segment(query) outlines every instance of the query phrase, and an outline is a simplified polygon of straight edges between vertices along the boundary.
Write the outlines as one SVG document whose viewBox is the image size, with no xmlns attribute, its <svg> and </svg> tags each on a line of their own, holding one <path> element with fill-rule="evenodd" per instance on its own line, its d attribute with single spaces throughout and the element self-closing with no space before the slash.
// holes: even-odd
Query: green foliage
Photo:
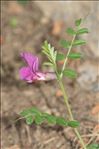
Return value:
<svg viewBox="0 0 99 149">
<path fill-rule="evenodd" d="M 75 25 L 78 26 L 80 26 L 82 21 L 81 17 L 79 20 L 78 18 L 75 22 Z"/>
<path fill-rule="evenodd" d="M 99 149 L 99 144 L 91 144 L 89 145 L 88 145 L 87 149 Z"/>
<path fill-rule="evenodd" d="M 49 124 L 53 124 L 52 125 L 56 124 L 60 126 L 65 126 L 74 127 L 74 128 L 79 126 L 79 122 L 77 121 L 68 121 L 61 117 L 58 117 L 53 115 L 47 114 L 49 113 L 40 112 L 37 108 L 33 107 L 28 109 L 23 110 L 20 114 L 22 117 L 26 119 L 26 123 L 29 125 L 30 125 L 34 122 L 38 125 L 43 123 L 46 122 Z"/>
<path fill-rule="evenodd" d="M 57 53 L 56 61 L 57 59 L 57 61 L 64 60 L 65 59 L 65 55 L 61 53 Z"/>
<path fill-rule="evenodd" d="M 73 46 L 83 45 L 86 44 L 86 41 L 81 39 L 77 40 L 76 39 L 73 43 Z"/>
<path fill-rule="evenodd" d="M 12 17 L 9 22 L 11 27 L 16 28 L 18 24 L 18 21 L 16 17 Z"/>
<path fill-rule="evenodd" d="M 68 28 L 67 31 L 67 33 L 71 35 L 75 35 L 76 33 L 74 29 L 72 28 Z"/>
<path fill-rule="evenodd" d="M 30 125 L 33 123 L 33 116 L 30 115 L 26 117 L 26 122 L 29 126 Z"/>
<path fill-rule="evenodd" d="M 41 114 L 39 110 L 37 108 L 33 107 L 33 108 L 26 109 L 21 112 L 20 115 L 24 117 L 30 115 L 34 115 L 32 114 L 36 115 L 39 114 L 40 115 Z"/>
<path fill-rule="evenodd" d="M 67 48 L 67 50 L 70 46 L 70 41 L 62 40 L 61 39 L 60 43 L 63 48 Z"/>
<path fill-rule="evenodd" d="M 41 113 L 40 115 L 38 114 L 36 114 L 35 119 L 34 119 L 36 124 L 39 125 L 43 123 L 44 119 Z"/>
<path fill-rule="evenodd" d="M 73 127 L 74 127 L 74 128 L 79 126 L 79 122 L 77 121 L 69 121 L 68 124 L 68 126 Z"/>
<path fill-rule="evenodd" d="M 57 117 L 56 122 L 58 125 L 64 126 L 68 126 L 68 122 L 63 118 L 61 117 Z"/>
<path fill-rule="evenodd" d="M 28 4 L 26 3 L 30 0 L 17 0 L 17 2 L 24 5 L 24 4 Z"/>
<path fill-rule="evenodd" d="M 43 113 L 43 118 L 44 116 L 45 120 L 48 120 L 46 121 L 50 124 L 56 124 L 56 117 L 47 113 Z"/>
<path fill-rule="evenodd" d="M 44 62 L 43 65 L 48 66 L 53 66 L 53 64 L 49 62 Z"/>
<path fill-rule="evenodd" d="M 73 59 L 78 59 L 82 57 L 81 53 L 70 53 L 68 56 L 68 58 Z"/>
<path fill-rule="evenodd" d="M 45 41 L 42 47 L 43 50 L 42 51 L 47 57 L 52 65 L 55 65 L 56 63 L 57 51 L 54 50 L 54 47 L 50 47 L 52 46 L 46 41 Z"/>
<path fill-rule="evenodd" d="M 70 78 L 76 78 L 77 76 L 77 74 L 74 70 L 70 69 L 66 69 L 63 71 L 63 75 L 64 75 Z"/>
<path fill-rule="evenodd" d="M 78 36 L 79 34 L 83 34 L 88 33 L 88 29 L 86 28 L 82 28 L 77 31 Z"/>
</svg>

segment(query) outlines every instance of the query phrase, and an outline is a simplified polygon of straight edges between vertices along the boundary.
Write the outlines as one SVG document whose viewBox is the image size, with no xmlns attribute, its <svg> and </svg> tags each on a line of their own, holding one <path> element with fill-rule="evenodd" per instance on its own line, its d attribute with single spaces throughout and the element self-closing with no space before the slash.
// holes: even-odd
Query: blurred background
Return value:
<svg viewBox="0 0 99 149">
<path fill-rule="evenodd" d="M 32 84 L 30 85 L 25 82 L 20 80 L 19 75 L 19 68 L 24 65 L 20 57 L 20 52 L 25 51 L 29 51 L 37 55 L 40 59 L 41 64 L 44 62 L 45 58 L 41 53 L 41 47 L 44 41 L 47 40 L 59 51 L 61 51 L 65 54 L 66 52 L 59 44 L 60 39 L 71 39 L 66 33 L 66 27 L 74 27 L 74 20 L 81 18 L 86 18 L 83 27 L 87 27 L 89 30 L 89 34 L 83 35 L 80 37 L 88 42 L 85 46 L 78 47 L 73 51 L 80 51 L 84 56 L 84 58 L 80 60 L 72 61 L 69 62 L 70 67 L 77 70 L 78 76 L 76 80 L 71 80 L 67 78 L 64 79 L 64 84 L 67 84 L 66 89 L 67 87 L 68 94 L 74 115 L 75 119 L 79 120 L 81 122 L 80 129 L 81 133 L 85 136 L 84 139 L 86 143 L 99 142 L 97 135 L 99 131 L 98 117 L 99 113 L 99 67 L 98 63 L 99 57 L 99 41 L 98 43 L 99 35 L 99 1 L 28 1 L 30 0 L 5 1 L 1 0 L 1 32 L 0 39 L 2 59 L 1 78 L 2 76 L 2 88 L 1 95 L 2 99 L 1 103 L 2 107 L 2 130 L 2 149 L 79 149 L 79 142 L 75 138 L 74 134 L 70 128 L 66 128 L 55 126 L 49 126 L 45 125 L 37 126 L 34 124 L 31 126 L 27 126 L 23 119 L 17 122 L 14 121 L 19 117 L 18 113 L 25 108 L 35 106 L 44 112 L 48 112 L 55 115 L 60 116 L 66 117 L 66 111 L 65 106 L 63 100 L 62 93 L 59 88 L 56 81 L 41 82 L 36 84 Z M 46 68 L 41 66 L 42 71 L 49 70 L 51 68 Z"/>
</svg>

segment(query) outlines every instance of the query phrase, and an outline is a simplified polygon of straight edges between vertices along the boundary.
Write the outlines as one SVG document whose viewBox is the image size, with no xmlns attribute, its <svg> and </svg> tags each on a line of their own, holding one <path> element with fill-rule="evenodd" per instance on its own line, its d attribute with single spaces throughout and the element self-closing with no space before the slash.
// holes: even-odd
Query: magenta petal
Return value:
<svg viewBox="0 0 99 149">
<path fill-rule="evenodd" d="M 45 73 L 39 72 L 37 72 L 36 75 L 36 79 L 39 80 L 46 80 L 45 75 Z"/>
<path fill-rule="evenodd" d="M 44 73 L 40 72 L 38 68 L 39 64 L 39 62 L 38 57 L 34 56 L 30 53 L 26 52 L 25 52 L 21 53 L 21 55 L 22 59 L 26 62 L 28 66 L 26 67 L 22 67 L 19 72 L 20 74 L 20 78 L 23 80 L 27 81 L 29 83 L 36 82 L 34 81 L 41 80 L 51 80 L 56 79 L 56 74 L 52 72 L 48 72 Z"/>
<path fill-rule="evenodd" d="M 33 63 L 32 66 L 32 70 L 33 72 L 37 72 L 38 71 L 38 67 L 39 63 L 38 58 L 36 58 Z"/>
<path fill-rule="evenodd" d="M 36 80 L 44 80 L 49 81 L 47 80 L 52 80 L 56 79 L 56 74 L 53 72 L 48 72 L 44 73 L 40 72 L 37 72 L 36 75 Z"/>
<path fill-rule="evenodd" d="M 45 75 L 45 80 L 53 80 L 57 78 L 55 73 L 53 72 L 46 72 Z"/>
<path fill-rule="evenodd" d="M 33 81 L 32 75 L 29 76 L 24 79 L 29 83 L 32 83 Z"/>
<path fill-rule="evenodd" d="M 22 54 L 21 52 L 21 56 L 29 66 L 34 72 L 37 71 L 38 71 L 38 66 L 39 64 L 38 57 L 32 55 L 32 54 L 27 52 L 23 52 Z"/>
<path fill-rule="evenodd" d="M 22 67 L 19 72 L 20 76 L 20 77 L 22 80 L 26 80 L 30 82 L 32 81 L 32 77 L 31 72 L 29 67 Z"/>
</svg>

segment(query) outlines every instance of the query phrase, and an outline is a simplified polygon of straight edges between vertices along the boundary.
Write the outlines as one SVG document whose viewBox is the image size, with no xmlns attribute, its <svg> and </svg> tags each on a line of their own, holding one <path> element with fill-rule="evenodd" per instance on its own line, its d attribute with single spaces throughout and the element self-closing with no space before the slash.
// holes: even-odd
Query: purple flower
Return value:
<svg viewBox="0 0 99 149">
<path fill-rule="evenodd" d="M 50 72 L 42 73 L 39 69 L 39 62 L 38 57 L 34 56 L 30 53 L 26 52 L 22 52 L 24 53 L 21 53 L 21 58 L 26 62 L 27 66 L 21 68 L 19 72 L 20 74 L 20 78 L 23 80 L 28 81 L 26 82 L 31 83 L 37 80 L 46 80 L 55 79 L 56 77 L 56 75 L 54 73 Z"/>
</svg>

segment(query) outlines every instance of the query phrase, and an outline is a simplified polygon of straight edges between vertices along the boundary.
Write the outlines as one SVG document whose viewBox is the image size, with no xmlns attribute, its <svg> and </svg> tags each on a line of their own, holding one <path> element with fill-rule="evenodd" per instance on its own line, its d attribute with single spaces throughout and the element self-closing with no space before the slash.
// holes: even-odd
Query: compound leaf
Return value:
<svg viewBox="0 0 99 149">
<path fill-rule="evenodd" d="M 38 125 L 43 123 L 44 119 L 42 116 L 42 115 L 37 114 L 35 117 L 35 123 Z"/>
<path fill-rule="evenodd" d="M 68 125 L 67 121 L 63 118 L 61 117 L 57 117 L 56 122 L 58 125 L 64 126 L 68 126 Z"/>
<path fill-rule="evenodd" d="M 75 22 L 75 25 L 77 26 L 81 26 L 80 25 L 82 21 L 81 17 L 79 20 L 78 18 Z"/>
<path fill-rule="evenodd" d="M 68 56 L 68 58 L 75 59 L 81 58 L 82 57 L 81 53 L 70 53 Z"/>
<path fill-rule="evenodd" d="M 80 34 L 88 33 L 88 29 L 86 28 L 82 28 L 78 30 L 77 32 L 78 36 Z"/>
<path fill-rule="evenodd" d="M 58 61 L 66 59 L 65 58 L 64 54 L 60 53 L 58 53 L 56 59 Z"/>
<path fill-rule="evenodd" d="M 65 40 L 61 40 L 60 43 L 61 44 L 63 48 L 69 48 L 70 44 L 70 42 Z"/>
<path fill-rule="evenodd" d="M 33 123 L 33 116 L 29 115 L 31 116 L 27 116 L 26 118 L 26 122 L 29 126 L 30 125 Z"/>
<path fill-rule="evenodd" d="M 53 47 L 46 41 L 45 41 L 42 47 L 43 50 L 42 51 L 47 57 L 52 64 L 54 65 L 56 62 L 57 51 L 53 49 L 55 48 Z"/>
<path fill-rule="evenodd" d="M 86 44 L 86 42 L 87 41 L 83 40 L 78 39 L 80 40 L 76 40 L 73 42 L 73 46 L 82 45 Z"/>
<path fill-rule="evenodd" d="M 56 124 L 56 117 L 47 113 L 43 113 L 43 118 L 50 124 Z"/>
<path fill-rule="evenodd" d="M 30 108 L 24 110 L 19 114 L 24 117 L 26 116 L 27 118 L 28 115 L 32 115 L 41 114 L 39 110 L 37 108 L 34 107 Z"/>
<path fill-rule="evenodd" d="M 92 144 L 88 145 L 87 149 L 99 149 L 99 144 L 95 143 L 96 144 Z"/>
<path fill-rule="evenodd" d="M 77 76 L 77 74 L 74 70 L 70 69 L 65 69 L 63 72 L 64 75 L 70 78 L 76 78 Z"/>
<path fill-rule="evenodd" d="M 81 124 L 77 121 L 68 121 L 68 126 L 69 126 L 74 128 L 79 126 Z"/>
<path fill-rule="evenodd" d="M 54 65 L 50 62 L 44 62 L 43 65 L 48 66 L 52 66 Z"/>
<path fill-rule="evenodd" d="M 30 125 L 34 122 L 35 122 L 35 124 L 39 125 L 45 122 L 49 123 L 50 124 L 54 124 L 55 125 L 56 124 L 60 126 L 63 126 L 76 127 L 78 126 L 78 122 L 76 121 L 68 121 L 61 117 L 56 116 L 46 113 L 40 112 L 37 108 L 33 107 L 28 109 L 27 109 L 20 113 L 21 116 L 24 116 L 25 120 L 26 118 L 26 122 L 29 126 Z"/>
<path fill-rule="evenodd" d="M 75 35 L 76 33 L 73 28 L 68 28 L 67 31 L 67 33 L 71 35 Z"/>
</svg>

